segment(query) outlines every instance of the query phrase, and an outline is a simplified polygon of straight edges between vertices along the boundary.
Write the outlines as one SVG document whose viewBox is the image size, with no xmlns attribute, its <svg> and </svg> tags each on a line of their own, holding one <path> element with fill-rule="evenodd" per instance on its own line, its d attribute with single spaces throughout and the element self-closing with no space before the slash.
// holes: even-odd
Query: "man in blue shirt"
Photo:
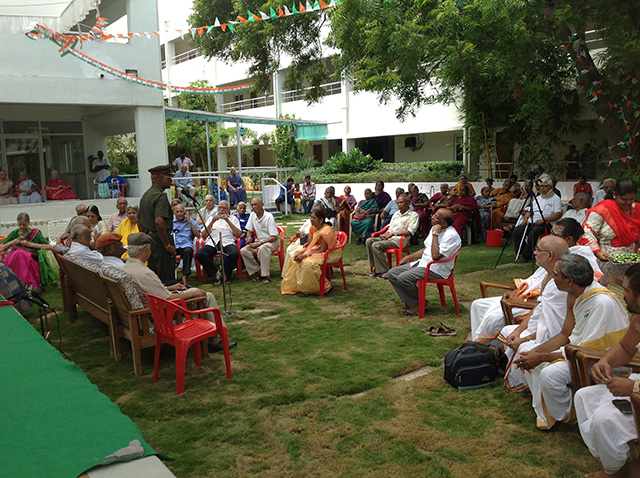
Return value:
<svg viewBox="0 0 640 478">
<path fill-rule="evenodd" d="M 105 179 L 104 179 L 103 183 L 108 184 L 111 198 L 118 198 L 122 196 L 125 196 L 124 191 L 128 184 L 126 180 L 121 176 L 120 176 L 117 168 L 111 168 L 111 175 Z"/>
<path fill-rule="evenodd" d="M 175 185 L 176 185 L 180 200 L 184 204 L 193 205 L 193 202 L 186 194 L 194 197 L 196 189 L 195 188 L 191 173 L 190 173 L 186 164 L 182 164 L 179 170 L 174 174 L 173 179 Z"/>
<path fill-rule="evenodd" d="M 189 213 L 182 204 L 177 204 L 174 208 L 173 232 L 175 241 L 176 254 L 180 255 L 183 263 L 182 274 L 182 284 L 188 284 L 188 277 L 191 273 L 191 267 L 194 250 L 193 245 L 194 238 L 200 237 L 200 227 L 190 217 Z"/>
</svg>

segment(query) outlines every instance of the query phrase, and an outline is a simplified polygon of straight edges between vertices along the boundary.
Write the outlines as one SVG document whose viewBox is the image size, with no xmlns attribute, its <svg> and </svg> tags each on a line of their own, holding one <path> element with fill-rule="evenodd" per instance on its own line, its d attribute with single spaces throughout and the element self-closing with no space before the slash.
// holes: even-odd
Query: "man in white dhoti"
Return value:
<svg viewBox="0 0 640 478">
<path fill-rule="evenodd" d="M 628 401 L 630 394 L 640 392 L 640 374 L 631 374 L 629 378 L 613 377 L 612 369 L 625 365 L 634 357 L 640 344 L 640 289 L 640 264 L 635 264 L 626 271 L 623 283 L 624 296 L 628 311 L 633 314 L 628 330 L 620 342 L 612 347 L 601 360 L 592 367 L 591 373 L 598 385 L 586 387 L 577 391 L 574 398 L 576 415 L 582 438 L 592 454 L 601 461 L 603 469 L 586 476 L 590 478 L 610 478 L 625 477 L 633 466 L 640 467 L 638 460 L 628 464 L 630 453 L 628 442 L 638 436 L 632 414 L 622 414 L 612 403 L 612 399 L 621 398 Z"/>
<path fill-rule="evenodd" d="M 508 365 L 505 375 L 505 388 L 510 392 L 524 391 L 528 388 L 524 370 L 518 367 L 521 353 L 528 352 L 543 344 L 561 332 L 566 317 L 567 293 L 563 291 L 558 290 L 553 279 L 553 273 L 555 265 L 559 258 L 568 252 L 568 247 L 565 241 L 559 237 L 545 236 L 539 240 L 538 244 L 534 249 L 534 254 L 537 262 L 546 274 L 541 284 L 542 292 L 538 299 L 539 303 L 530 316 L 526 318 L 518 325 L 507 325 L 501 330 L 499 338 L 505 345 L 504 349 L 508 359 Z M 539 391 L 532 390 L 532 394 Z"/>
<path fill-rule="evenodd" d="M 506 293 L 502 296 L 477 299 L 472 302 L 470 311 L 472 340 L 482 342 L 488 342 L 494 345 L 500 345 L 499 338 L 502 329 L 505 325 L 505 318 L 500 303 L 502 298 L 508 299 L 516 297 L 517 289 Z M 577 245 L 577 241 L 581 238 L 584 232 L 581 226 L 575 219 L 567 218 L 562 218 L 553 225 L 552 235 L 560 237 L 564 240 L 569 248 L 569 252 L 581 255 L 588 259 L 594 271 L 594 277 L 598 279 L 603 276 L 597 263 L 597 259 L 590 247 Z M 525 286 L 521 285 L 520 295 L 536 290 L 540 290 L 547 271 L 541 266 L 528 278 L 524 280 Z M 513 314 L 516 319 L 527 312 L 527 310 L 515 308 Z M 516 327 L 512 327 L 503 337 L 507 337 Z"/>
<path fill-rule="evenodd" d="M 522 352 L 518 362 L 519 366 L 532 372 L 524 375 L 531 390 L 539 390 L 539 396 L 533 393 L 533 406 L 537 416 L 537 427 L 543 429 L 547 429 L 553 426 L 556 421 L 572 421 L 572 391 L 570 387 L 571 377 L 569 366 L 563 359 L 563 346 L 569 343 L 599 350 L 606 350 L 618 342 L 624 334 L 628 325 L 628 316 L 624 307 L 613 293 L 593 280 L 593 270 L 585 258 L 574 254 L 567 254 L 560 257 L 554 268 L 554 281 L 558 289 L 568 293 L 567 316 L 561 332 L 550 340 L 530 352 Z"/>
</svg>

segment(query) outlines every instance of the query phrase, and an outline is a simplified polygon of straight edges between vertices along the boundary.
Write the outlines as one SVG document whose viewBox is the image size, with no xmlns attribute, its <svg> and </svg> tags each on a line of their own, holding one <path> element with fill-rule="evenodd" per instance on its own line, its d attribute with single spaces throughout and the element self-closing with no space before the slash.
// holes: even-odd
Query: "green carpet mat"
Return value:
<svg viewBox="0 0 640 478">
<path fill-rule="evenodd" d="M 117 405 L 113 403 L 93 385 L 76 365 L 65 360 L 57 350 L 45 341 L 31 325 L 11 307 L 0 307 L 0 477 L 57 477 L 72 478 L 101 463 L 103 458 L 128 445 L 131 440 L 139 439 L 147 455 L 155 453 L 143 439 L 141 432 L 129 418 L 121 413 Z"/>
</svg>

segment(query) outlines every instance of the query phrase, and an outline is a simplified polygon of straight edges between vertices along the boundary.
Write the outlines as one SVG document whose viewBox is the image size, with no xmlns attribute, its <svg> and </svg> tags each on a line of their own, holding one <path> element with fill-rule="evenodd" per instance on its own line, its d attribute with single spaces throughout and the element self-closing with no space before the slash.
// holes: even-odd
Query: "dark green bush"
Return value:
<svg viewBox="0 0 640 478">
<path fill-rule="evenodd" d="M 357 173 L 371 171 L 380 168 L 381 160 L 376 160 L 369 155 L 364 155 L 358 148 L 354 148 L 348 153 L 340 152 L 336 154 L 321 168 L 323 173 L 328 174 L 340 174 Z"/>
</svg>

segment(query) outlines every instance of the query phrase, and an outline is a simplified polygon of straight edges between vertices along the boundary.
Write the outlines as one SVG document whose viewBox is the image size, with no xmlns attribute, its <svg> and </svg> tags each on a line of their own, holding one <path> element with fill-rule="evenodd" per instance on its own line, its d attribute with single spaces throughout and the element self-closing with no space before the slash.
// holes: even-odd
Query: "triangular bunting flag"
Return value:
<svg viewBox="0 0 640 478">
<path fill-rule="evenodd" d="M 225 23 L 220 25 L 223 32 L 226 31 L 227 24 Z"/>
<path fill-rule="evenodd" d="M 184 39 L 184 31 L 182 30 L 176 30 L 179 32 L 181 39 Z"/>
<path fill-rule="evenodd" d="M 320 1 L 316 0 L 315 1 L 313 8 L 315 10 L 319 10 L 321 8 L 319 4 L 319 2 Z"/>
<path fill-rule="evenodd" d="M 256 22 L 255 14 L 254 16 L 249 10 L 248 13 L 248 22 Z"/>
<path fill-rule="evenodd" d="M 319 4 L 321 9 L 325 9 L 328 8 L 328 5 L 324 2 L 321 0 L 319 0 Z"/>
<path fill-rule="evenodd" d="M 284 9 L 284 16 L 288 16 L 293 14 L 289 11 L 289 10 L 287 6 L 285 6 Z"/>
<path fill-rule="evenodd" d="M 313 7 L 310 5 L 309 1 L 307 1 L 305 6 L 305 10 L 308 11 L 306 12 L 313 11 Z"/>
<path fill-rule="evenodd" d="M 129 39 L 133 39 L 133 35 L 134 34 L 130 33 L 127 35 L 131 38 Z"/>
<path fill-rule="evenodd" d="M 150 32 L 158 37 L 160 36 L 159 33 L 160 32 L 154 31 Z"/>
<path fill-rule="evenodd" d="M 297 14 L 301 13 L 296 9 L 295 3 L 292 7 L 292 14 Z M 301 3 L 300 6 L 302 6 Z"/>
<path fill-rule="evenodd" d="M 229 30 L 233 33 L 234 33 L 234 24 L 232 23 L 228 23 Z"/>
<path fill-rule="evenodd" d="M 199 37 L 202 37 L 202 34 L 205 27 L 198 27 L 197 30 Z"/>
<path fill-rule="evenodd" d="M 269 20 L 270 17 L 263 12 L 261 11 L 259 12 L 261 16 L 261 20 Z"/>
<path fill-rule="evenodd" d="M 278 15 L 277 14 L 273 8 L 274 7 L 270 7 L 270 18 L 273 19 L 277 18 Z"/>
<path fill-rule="evenodd" d="M 238 16 L 238 17 L 240 21 L 240 23 L 244 23 L 248 22 L 248 20 L 240 16 Z"/>
<path fill-rule="evenodd" d="M 214 24 L 214 27 L 220 27 L 221 25 L 221 24 L 218 18 L 216 17 Z"/>
<path fill-rule="evenodd" d="M 209 26 L 206 33 L 209 34 L 214 27 L 212 24 L 211 26 Z"/>
</svg>

